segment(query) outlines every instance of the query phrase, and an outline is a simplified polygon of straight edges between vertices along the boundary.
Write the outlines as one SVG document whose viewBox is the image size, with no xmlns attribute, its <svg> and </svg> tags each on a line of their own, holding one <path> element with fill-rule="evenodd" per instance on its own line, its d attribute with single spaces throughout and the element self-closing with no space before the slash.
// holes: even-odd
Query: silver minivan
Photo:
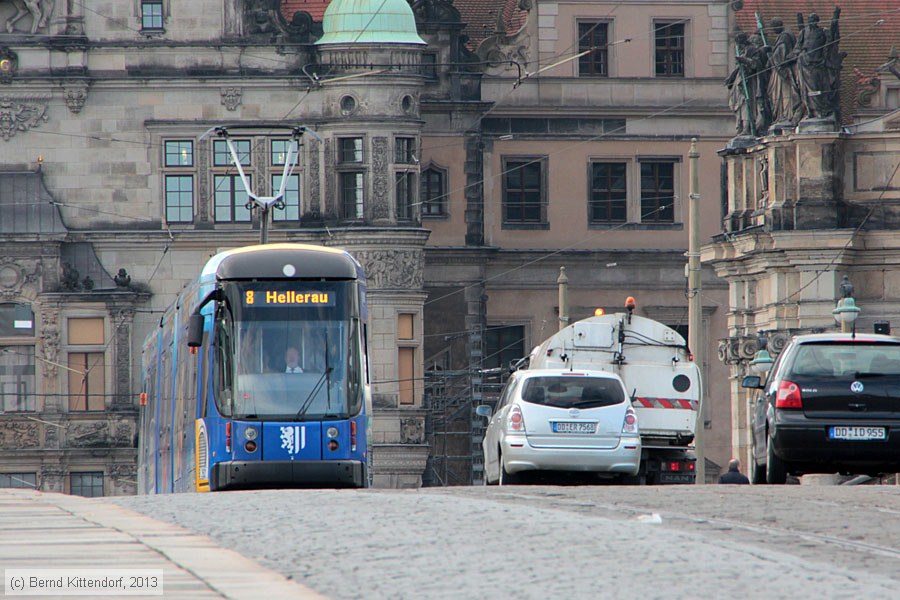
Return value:
<svg viewBox="0 0 900 600">
<path fill-rule="evenodd" d="M 637 418 L 622 381 L 617 375 L 603 371 L 574 371 L 554 369 L 527 369 L 512 373 L 502 393 L 495 412 L 487 405 L 477 406 L 476 413 L 490 419 L 482 445 L 485 459 L 485 482 L 489 484 L 521 483 L 524 471 L 559 471 L 590 472 L 626 476 L 636 475 L 640 466 L 641 446 Z"/>
</svg>

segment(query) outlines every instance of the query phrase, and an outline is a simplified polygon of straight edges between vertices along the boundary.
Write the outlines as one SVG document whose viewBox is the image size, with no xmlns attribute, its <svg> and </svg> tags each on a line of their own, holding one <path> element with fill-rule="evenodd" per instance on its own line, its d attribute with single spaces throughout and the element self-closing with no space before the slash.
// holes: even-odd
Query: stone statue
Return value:
<svg viewBox="0 0 900 600">
<path fill-rule="evenodd" d="M 768 97 L 772 113 L 773 128 L 781 128 L 789 126 L 795 126 L 802 116 L 803 108 L 800 97 L 796 68 L 796 58 L 793 54 L 796 43 L 796 39 L 793 33 L 785 29 L 782 19 L 775 18 L 770 21 L 770 27 L 776 36 L 769 58 L 770 78 L 768 84 Z"/>
<path fill-rule="evenodd" d="M 12 33 L 15 31 L 14 24 L 29 14 L 32 18 L 30 33 L 35 34 L 39 28 L 42 29 L 47 27 L 51 15 L 55 7 L 55 0 L 9 0 L 8 2 L 0 0 L 0 5 L 5 4 L 11 4 L 15 9 L 15 14 L 7 19 L 5 25 L 7 33 Z"/>
<path fill-rule="evenodd" d="M 802 15 L 798 13 L 798 23 L 802 28 L 797 40 L 795 51 L 798 63 L 798 77 L 801 100 L 805 109 L 807 118 L 837 121 L 839 76 L 841 63 L 845 54 L 838 52 L 839 33 L 838 24 L 841 8 L 835 7 L 830 28 L 827 32 L 819 26 L 820 17 L 815 13 L 810 14 L 806 26 L 802 27 Z"/>
<path fill-rule="evenodd" d="M 735 37 L 736 51 L 736 67 L 726 80 L 725 84 L 729 91 L 729 106 L 735 113 L 735 124 L 737 136 L 757 136 L 757 124 L 766 110 L 764 106 L 760 106 L 764 94 L 760 94 L 761 71 L 765 71 L 766 59 L 766 54 L 761 45 L 753 42 L 745 32 L 738 32 Z"/>
</svg>

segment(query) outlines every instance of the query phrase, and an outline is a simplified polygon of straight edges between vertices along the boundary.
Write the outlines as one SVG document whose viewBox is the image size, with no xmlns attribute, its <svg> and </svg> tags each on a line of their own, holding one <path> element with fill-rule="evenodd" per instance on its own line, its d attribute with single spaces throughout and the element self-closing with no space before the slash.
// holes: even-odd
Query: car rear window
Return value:
<svg viewBox="0 0 900 600">
<path fill-rule="evenodd" d="M 522 392 L 523 400 L 530 403 L 563 408 L 594 408 L 619 404 L 625 401 L 624 391 L 620 383 L 615 379 L 596 377 L 553 376 L 528 378 L 525 382 Z"/>
<path fill-rule="evenodd" d="M 857 378 L 868 376 L 900 376 L 900 345 L 880 343 L 862 343 L 820 344 L 804 344 L 799 347 L 788 376 L 811 377 Z"/>
</svg>

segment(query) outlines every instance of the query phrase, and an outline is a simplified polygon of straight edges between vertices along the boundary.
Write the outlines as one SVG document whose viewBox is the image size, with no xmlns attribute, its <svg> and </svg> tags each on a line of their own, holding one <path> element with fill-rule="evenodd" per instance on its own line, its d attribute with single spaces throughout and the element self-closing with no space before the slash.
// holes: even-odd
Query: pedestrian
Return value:
<svg viewBox="0 0 900 600">
<path fill-rule="evenodd" d="M 745 475 L 740 472 L 740 463 L 739 459 L 735 458 L 728 463 L 728 471 L 719 477 L 719 484 L 750 484 L 749 480 Z"/>
</svg>

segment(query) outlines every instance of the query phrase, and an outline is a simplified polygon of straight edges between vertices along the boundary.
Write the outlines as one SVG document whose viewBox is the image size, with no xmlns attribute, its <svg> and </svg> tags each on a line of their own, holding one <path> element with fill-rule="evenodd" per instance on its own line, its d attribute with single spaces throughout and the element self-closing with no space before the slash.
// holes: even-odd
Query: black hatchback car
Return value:
<svg viewBox="0 0 900 600">
<path fill-rule="evenodd" d="M 752 444 L 751 479 L 753 483 L 783 484 L 788 474 L 835 473 L 875 475 L 900 471 L 900 338 L 886 335 L 864 334 L 813 334 L 794 337 L 775 362 L 764 385 L 758 376 L 745 376 L 742 387 L 762 390 L 752 401 Z"/>
</svg>

